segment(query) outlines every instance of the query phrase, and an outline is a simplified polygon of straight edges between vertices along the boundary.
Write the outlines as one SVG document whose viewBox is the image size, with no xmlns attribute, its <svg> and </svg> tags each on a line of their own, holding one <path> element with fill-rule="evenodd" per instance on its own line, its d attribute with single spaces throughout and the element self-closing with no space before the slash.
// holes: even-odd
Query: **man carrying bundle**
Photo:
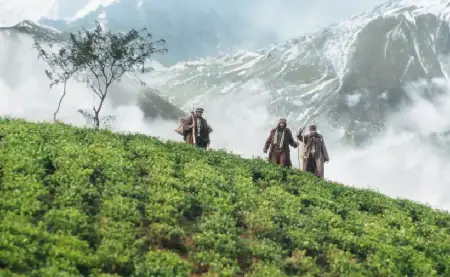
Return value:
<svg viewBox="0 0 450 277">
<path fill-rule="evenodd" d="M 303 170 L 310 172 L 314 174 L 320 178 L 324 178 L 324 163 L 329 161 L 329 157 L 322 134 L 321 136 L 317 131 L 317 125 L 310 125 L 309 127 L 310 133 L 303 136 L 304 127 L 300 129 L 297 137 L 300 141 L 304 143 L 303 160 Z"/>
<path fill-rule="evenodd" d="M 193 111 L 191 116 L 181 120 L 181 124 L 179 128 L 175 130 L 178 133 L 183 136 L 186 143 L 195 145 L 198 147 L 205 149 L 210 146 L 210 138 L 209 134 L 212 132 L 212 128 L 208 124 L 205 118 L 203 118 L 203 114 L 204 108 L 197 108 L 194 115 Z"/>
<path fill-rule="evenodd" d="M 283 166 L 292 166 L 290 158 L 290 150 L 289 145 L 295 148 L 298 146 L 293 137 L 292 133 L 290 129 L 286 127 L 287 123 L 286 119 L 280 119 L 277 127 L 272 129 L 265 143 L 263 150 L 264 153 L 268 153 L 267 152 L 270 147 L 269 154 L 269 162 Z"/>
</svg>

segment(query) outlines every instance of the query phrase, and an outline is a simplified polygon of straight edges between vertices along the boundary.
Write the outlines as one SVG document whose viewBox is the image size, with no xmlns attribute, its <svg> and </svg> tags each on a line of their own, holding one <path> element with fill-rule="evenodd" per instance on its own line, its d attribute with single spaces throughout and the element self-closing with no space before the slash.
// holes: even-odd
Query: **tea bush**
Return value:
<svg viewBox="0 0 450 277">
<path fill-rule="evenodd" d="M 372 191 L 347 187 L 321 180 L 298 170 L 282 169 L 258 159 L 248 160 L 220 151 L 205 151 L 177 142 L 162 142 L 155 138 L 134 134 L 123 135 L 110 132 L 76 128 L 61 124 L 36 124 L 14 119 L 0 119 L 0 276 L 82 276 L 97 277 L 130 276 L 250 276 L 254 277 L 311 276 L 375 276 L 380 277 L 403 276 L 450 276 L 450 214 L 405 200 L 396 200 Z"/>
</svg>

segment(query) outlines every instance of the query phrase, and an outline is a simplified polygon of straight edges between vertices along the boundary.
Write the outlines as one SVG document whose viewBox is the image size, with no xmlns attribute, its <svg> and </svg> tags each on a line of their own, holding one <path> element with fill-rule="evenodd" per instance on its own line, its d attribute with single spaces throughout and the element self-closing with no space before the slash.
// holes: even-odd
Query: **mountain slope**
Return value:
<svg viewBox="0 0 450 277">
<path fill-rule="evenodd" d="M 203 274 L 226 276 L 368 276 L 448 276 L 450 272 L 450 215 L 409 201 L 392 199 L 375 192 L 350 188 L 320 180 L 297 170 L 286 170 L 259 160 L 244 160 L 236 156 L 216 151 L 203 151 L 182 143 L 166 142 L 140 135 L 122 135 L 109 132 L 75 128 L 61 124 L 34 124 L 19 120 L 0 119 L 0 165 L 2 170 L 0 192 L 0 274 L 7 276 L 53 276 L 60 274 L 75 276 L 189 276 Z"/>
<path fill-rule="evenodd" d="M 423 79 L 431 81 L 437 78 L 446 78 L 449 68 L 442 57 L 450 53 L 449 4 L 439 1 L 391 1 L 367 13 L 361 14 L 331 26 L 311 35 L 301 37 L 254 52 L 242 52 L 217 58 L 208 58 L 190 62 L 182 62 L 166 70 L 151 73 L 150 78 L 165 78 L 153 85 L 182 105 L 194 100 L 203 104 L 218 94 L 238 95 L 249 89 L 250 83 L 257 82 L 261 88 L 260 94 L 268 94 L 267 105 L 276 116 L 288 117 L 301 123 L 313 120 L 327 121 L 335 127 L 359 132 L 366 137 L 371 133 L 380 131 L 387 117 L 401 106 L 409 103 L 411 99 L 403 86 L 409 82 Z M 431 98 L 443 92 L 437 84 L 429 93 Z M 311 118 L 307 118 L 306 114 L 312 114 Z"/>
<path fill-rule="evenodd" d="M 61 42 L 68 39 L 68 34 L 59 31 L 59 30 L 52 28 L 43 26 L 35 23 L 35 22 L 29 20 L 25 20 L 20 22 L 13 26 L 5 27 L 0 27 L 0 32 L 6 36 L 18 38 L 22 35 L 28 35 L 31 37 L 35 37 L 39 39 L 44 42 Z"/>
</svg>

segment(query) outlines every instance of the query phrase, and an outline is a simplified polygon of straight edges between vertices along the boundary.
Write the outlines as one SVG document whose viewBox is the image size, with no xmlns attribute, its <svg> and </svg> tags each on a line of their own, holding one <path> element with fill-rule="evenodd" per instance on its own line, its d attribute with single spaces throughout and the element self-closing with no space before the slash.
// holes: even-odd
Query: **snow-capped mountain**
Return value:
<svg viewBox="0 0 450 277">
<path fill-rule="evenodd" d="M 182 62 L 166 70 L 152 72 L 148 78 L 154 80 L 164 80 L 153 83 L 153 87 L 157 88 L 182 106 L 193 101 L 205 103 L 221 94 L 234 95 L 238 96 L 248 90 L 251 82 L 258 83 L 269 96 L 267 104 L 273 113 L 281 117 L 285 116 L 303 123 L 309 120 L 306 115 L 310 114 L 315 120 L 325 119 L 336 128 L 344 128 L 348 131 L 359 131 L 365 135 L 381 130 L 385 119 L 400 106 L 407 103 L 411 99 L 404 89 L 405 82 L 423 79 L 446 78 L 449 72 L 444 57 L 450 53 L 450 29 L 449 24 L 450 2 L 437 0 L 421 1 L 392 1 L 377 7 L 372 11 L 354 16 L 311 35 L 301 37 L 254 52 L 241 52 L 216 58 L 207 58 L 190 62 Z M 436 90 L 426 92 L 432 97 L 442 92 L 436 84 Z M 262 93 L 257 91 L 255 97 Z"/>
<path fill-rule="evenodd" d="M 31 21 L 25 20 L 13 26 L 9 27 L 0 27 L 0 31 L 4 37 L 4 39 L 9 38 L 15 37 L 19 37 L 22 35 L 28 35 L 31 37 L 35 37 L 45 42 L 59 42 L 67 39 L 68 35 L 56 29 L 42 26 Z"/>
<path fill-rule="evenodd" d="M 386 118 L 399 107 L 408 103 L 412 99 L 403 86 L 409 81 L 430 80 L 442 77 L 446 79 L 449 71 L 445 57 L 450 53 L 449 4 L 445 1 L 396 0 L 387 2 L 368 12 L 354 16 L 309 35 L 300 37 L 253 52 L 240 51 L 233 54 L 179 63 L 167 69 L 154 71 L 148 75 L 148 83 L 172 99 L 179 106 L 185 105 L 190 106 L 193 101 L 204 103 L 221 95 L 238 95 L 247 92 L 258 97 L 264 94 L 269 99 L 265 103 L 273 115 L 290 118 L 301 123 L 313 120 L 325 120 L 336 128 L 340 128 L 365 138 L 373 132 L 380 131 Z M 181 1 L 178 8 L 167 14 L 165 4 L 145 6 L 152 1 L 122 0 L 99 8 L 80 18 L 62 22 L 66 30 L 78 29 L 82 25 L 88 27 L 101 14 L 109 26 L 124 30 L 135 26 L 139 22 L 153 22 L 164 38 L 170 33 L 181 49 L 168 47 L 173 61 L 208 51 L 199 50 L 202 44 L 207 48 L 221 40 L 207 40 L 218 30 L 225 30 L 228 25 L 219 19 L 211 9 L 186 10 Z M 16 31 L 43 34 L 48 41 L 57 33 L 28 22 L 13 27 Z M 430 98 L 443 92 L 437 84 L 433 89 L 426 91 Z M 205 28 L 205 37 L 189 43 L 189 38 L 198 37 L 198 28 Z M 40 21 L 50 26 L 58 21 Z M 172 25 L 175 19 L 185 24 Z M 206 22 L 219 22 L 216 26 Z M 135 21 L 125 20 L 134 16 Z M 180 56 L 173 56 L 179 50 Z M 257 91 L 251 90 L 257 84 Z M 205 17 L 195 17 L 201 13 Z"/>
</svg>

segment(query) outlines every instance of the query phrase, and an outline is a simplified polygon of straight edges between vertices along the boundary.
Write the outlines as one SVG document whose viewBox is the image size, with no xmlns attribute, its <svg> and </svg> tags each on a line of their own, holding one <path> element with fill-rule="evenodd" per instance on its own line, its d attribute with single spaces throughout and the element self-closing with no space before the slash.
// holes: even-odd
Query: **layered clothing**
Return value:
<svg viewBox="0 0 450 277">
<path fill-rule="evenodd" d="M 302 170 L 310 172 L 320 178 L 324 178 L 324 163 L 329 161 L 329 158 L 327 149 L 322 135 L 318 134 L 317 132 L 313 132 L 302 137 L 302 130 L 297 134 L 297 138 L 304 143 Z"/>
<path fill-rule="evenodd" d="M 264 147 L 264 151 L 269 150 L 268 158 L 269 162 L 280 165 L 289 167 L 293 165 L 290 158 L 290 150 L 289 146 L 297 147 L 297 143 L 295 142 L 294 138 L 290 129 L 286 127 L 282 128 L 278 127 L 271 129 L 270 133 L 266 140 Z"/>
<path fill-rule="evenodd" d="M 210 134 L 212 131 L 212 129 L 207 122 L 205 118 L 197 116 L 198 115 L 193 115 L 188 117 L 183 120 L 183 135 L 184 141 L 189 144 L 194 144 L 199 147 L 203 148 L 207 148 L 210 143 Z"/>
</svg>

